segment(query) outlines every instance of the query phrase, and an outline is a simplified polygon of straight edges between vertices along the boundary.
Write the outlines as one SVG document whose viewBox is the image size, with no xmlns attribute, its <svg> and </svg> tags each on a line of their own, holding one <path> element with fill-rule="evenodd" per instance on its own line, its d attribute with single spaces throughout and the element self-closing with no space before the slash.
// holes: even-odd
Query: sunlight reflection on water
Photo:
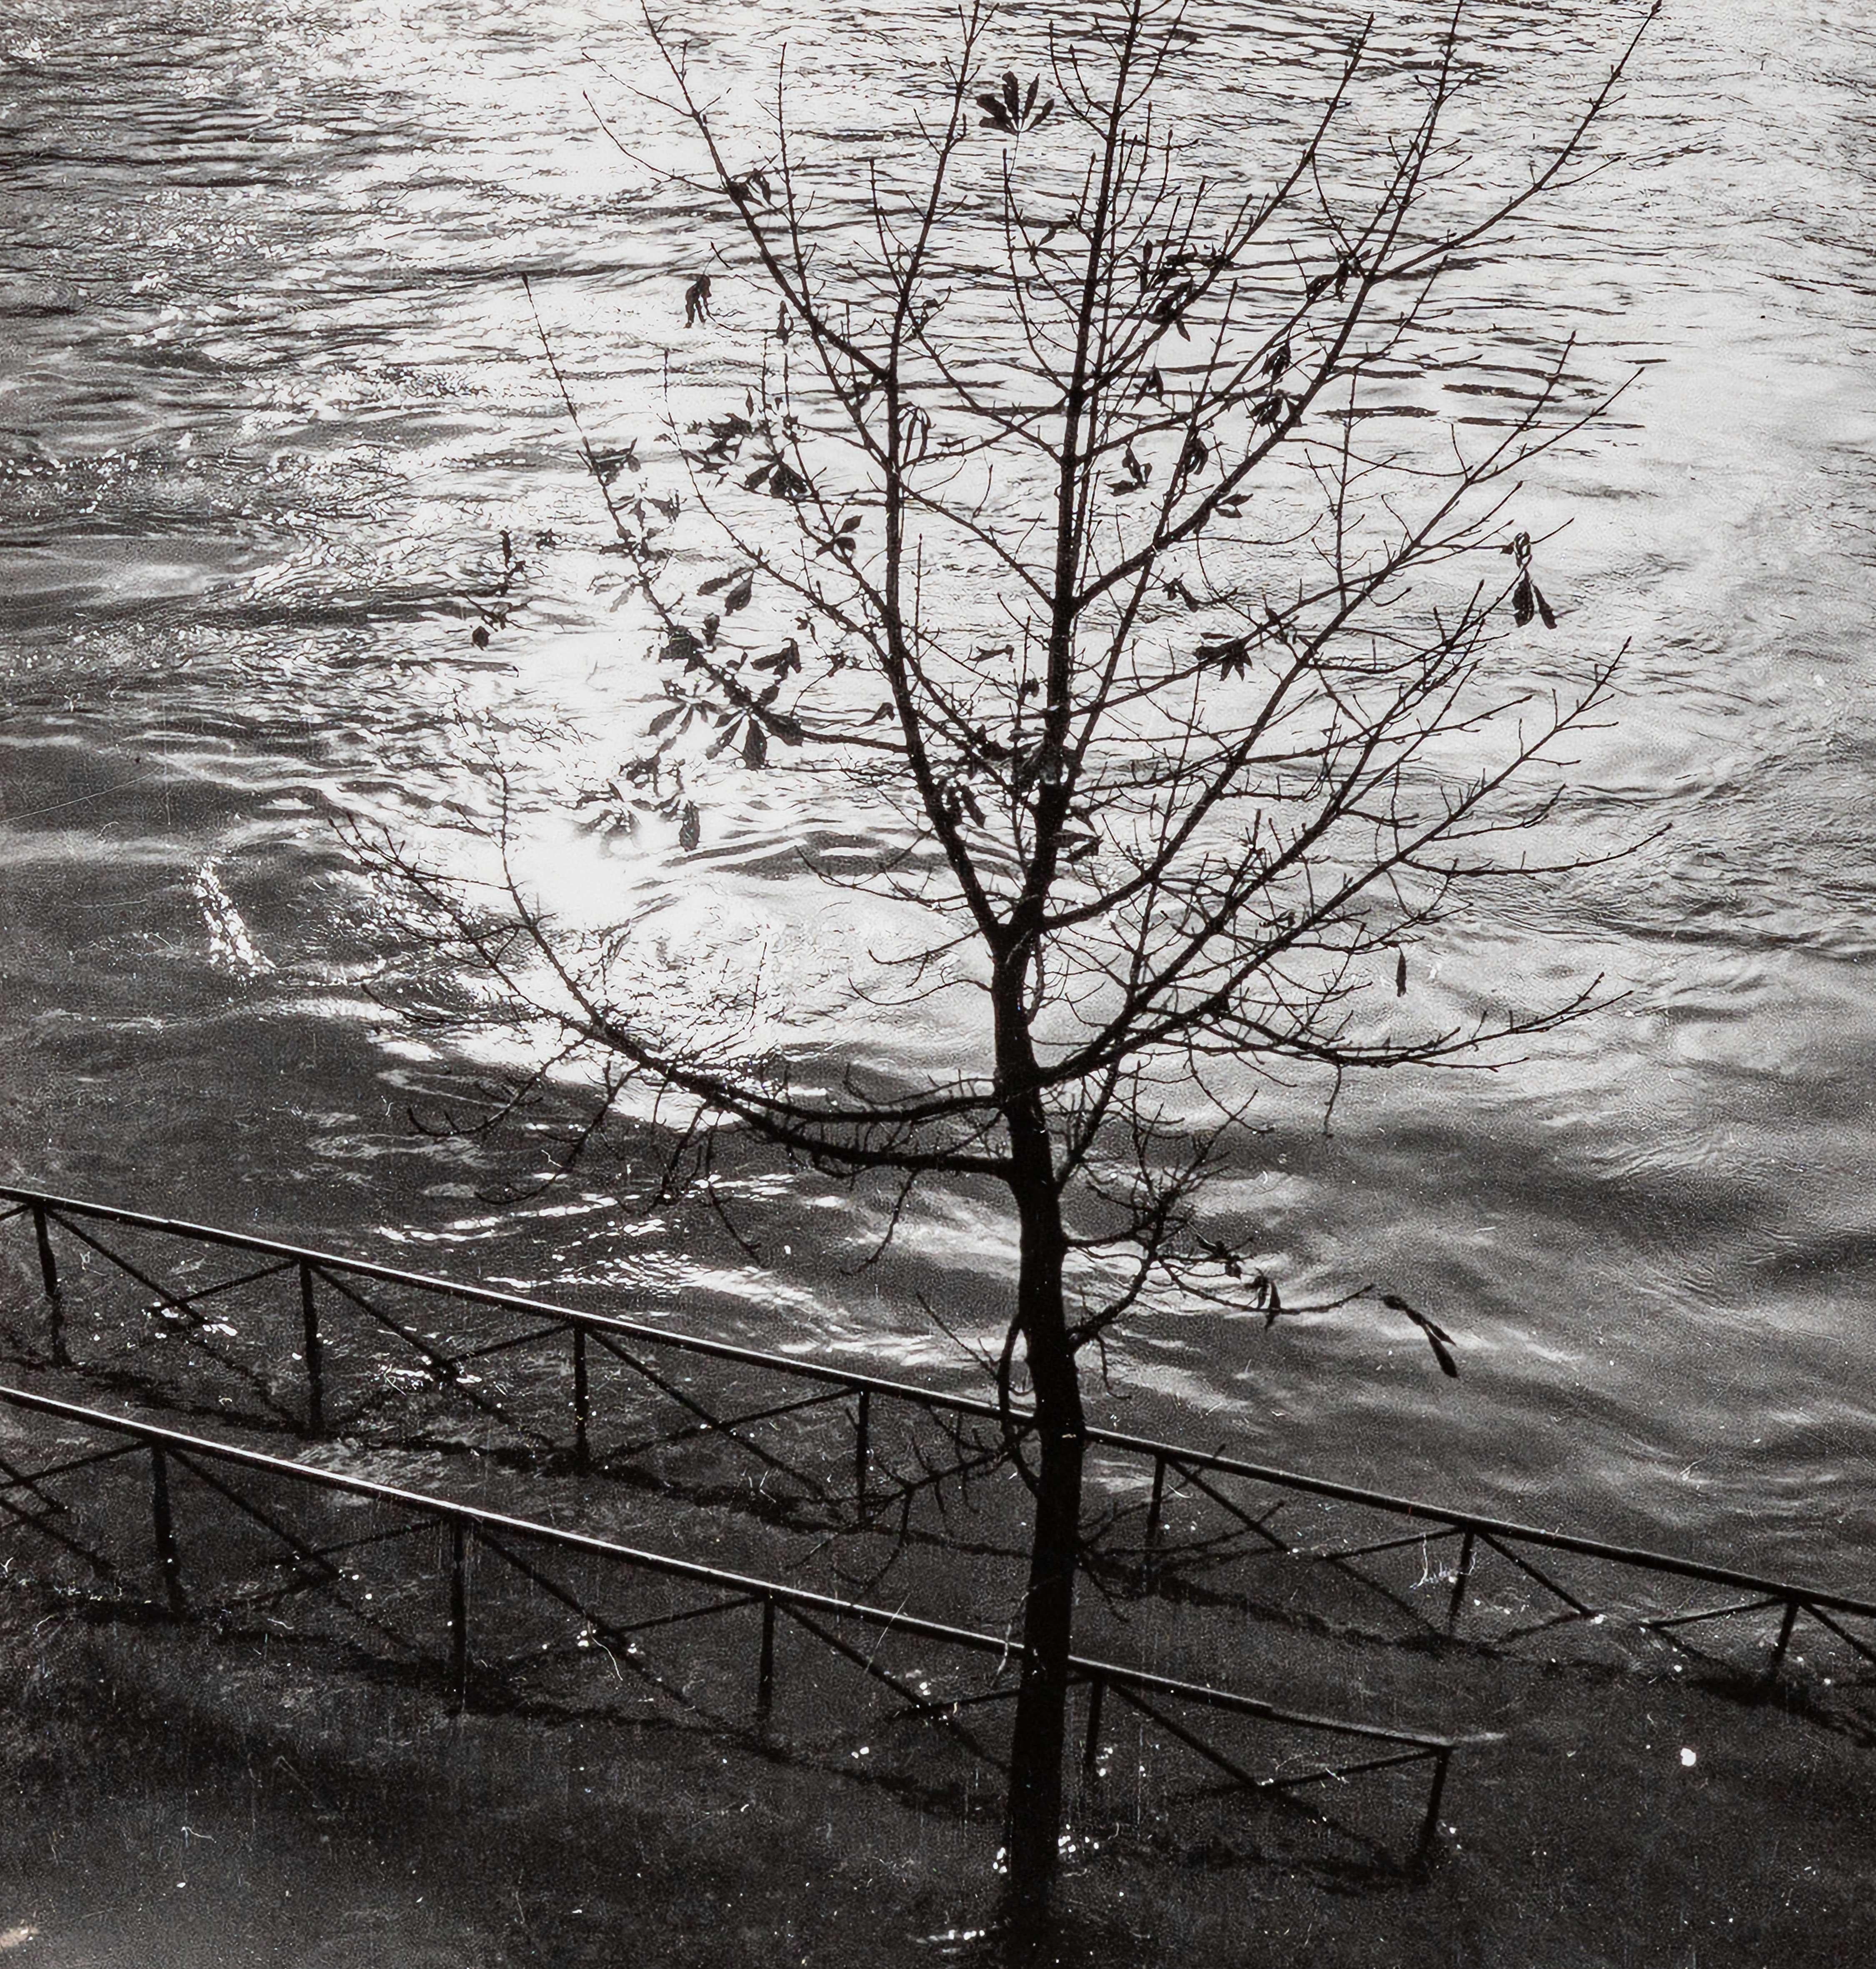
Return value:
<svg viewBox="0 0 1876 1969">
<path fill-rule="evenodd" d="M 979 1199 L 937 1200 L 877 1270 L 849 1274 L 885 1220 L 879 1199 L 814 1199 L 817 1234 L 779 1244 L 811 1199 L 802 1184 L 741 1179 L 763 1263 L 686 1218 L 621 1226 L 603 1205 L 494 1217 L 461 1199 L 492 1166 L 413 1140 L 406 1113 L 448 1084 L 420 1047 L 385 1042 L 365 994 L 379 929 L 327 825 L 335 813 L 395 813 L 416 826 L 488 811 L 487 779 L 452 766 L 453 710 L 480 715 L 549 778 L 539 721 L 601 761 L 653 686 L 608 603 L 600 534 L 519 290 L 531 271 L 569 371 L 609 438 L 650 425 L 660 352 L 685 347 L 678 295 L 707 245 L 696 215 L 635 174 L 597 131 L 582 91 L 617 114 L 640 54 L 615 8 L 299 0 L 255 24 L 225 5 L 19 0 L 0 21 L 0 101 L 15 148 L 0 303 L 8 590 L 0 600 L 8 1077 L 1 1089 L 12 1169 L 111 1199 L 356 1244 L 381 1230 L 428 1263 L 536 1280 L 610 1280 L 724 1327 L 965 1380 L 969 1367 L 921 1321 L 923 1291 L 977 1332 L 994 1327 L 1008 1243 Z M 1128 1422 L 1535 1516 L 1808 1566 L 1876 1527 L 1859 1486 L 1876 1378 L 1858 1342 L 1876 1239 L 1867 1192 L 1876 1034 L 1867 984 L 1876 858 L 1868 618 L 1875 403 L 1869 157 L 1876 42 L 1848 9 L 1743 0 L 1664 21 L 1612 127 L 1631 161 L 1582 186 L 1491 268 L 1451 331 L 1466 416 L 1573 326 L 1599 375 L 1642 368 L 1605 432 L 1559 454 L 1528 498 L 1534 522 L 1570 520 L 1546 569 L 1584 647 L 1631 643 L 1621 722 L 1580 748 L 1585 838 L 1654 840 L 1631 858 L 1460 929 L 1416 972 L 1430 1004 L 1545 990 L 1602 971 L 1625 1002 L 1502 1074 L 1356 1090 L 1324 1140 L 1307 1090 L 1273 1095 L 1222 1206 L 1301 1286 L 1385 1279 L 1460 1335 L 1464 1380 L 1443 1385 L 1411 1335 L 1354 1322 L 1238 1325 L 1161 1306 L 1129 1348 Z M 663 894 L 659 962 L 718 964 L 757 943 L 799 993 L 877 927 L 791 873 L 805 829 L 833 839 L 860 825 L 768 784 L 727 791 L 696 856 L 540 826 L 531 864 L 553 902 L 603 917 L 615 897 Z M 894 115 L 941 10 L 904 6 L 856 17 L 805 4 L 701 16 L 698 57 L 747 98 L 788 39 L 808 120 L 834 130 L 883 97 Z M 1207 5 L 1194 18 L 1220 51 L 1196 140 L 1239 144 L 1347 10 Z M 1583 77 L 1606 25 L 1602 8 L 1506 3 L 1479 14 L 1505 72 Z M 526 608 L 481 653 L 465 596 L 488 580 L 507 527 L 531 563 Z M 905 1015 L 847 1042 L 883 1063 L 953 1043 Z M 1391 60 L 1418 45 L 1406 7 L 1382 22 Z"/>
</svg>

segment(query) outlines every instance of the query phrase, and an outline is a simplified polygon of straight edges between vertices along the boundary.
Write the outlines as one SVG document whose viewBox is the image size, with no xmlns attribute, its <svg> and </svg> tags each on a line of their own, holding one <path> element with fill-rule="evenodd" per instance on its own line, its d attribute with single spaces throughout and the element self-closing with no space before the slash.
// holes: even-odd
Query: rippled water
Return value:
<svg viewBox="0 0 1876 1969">
<path fill-rule="evenodd" d="M 420 823 L 480 797 L 452 720 L 465 706 L 509 733 L 632 702 L 645 680 L 595 582 L 599 534 L 520 293 L 526 271 L 595 417 L 622 435 L 647 419 L 660 352 L 682 344 L 679 276 L 705 249 L 694 214 L 654 198 L 596 129 L 584 92 L 617 112 L 640 52 L 622 7 L 399 0 L 15 0 L 0 6 L 0 822 L 1 1161 L 25 1180 L 530 1283 L 612 1284 L 718 1326 L 964 1380 L 968 1371 L 921 1319 L 919 1293 L 984 1323 L 1005 1289 L 1009 1240 L 973 1203 L 935 1204 L 885 1267 L 851 1273 L 871 1208 L 778 1179 L 748 1186 L 761 1263 L 692 1218 L 628 1218 L 581 1190 L 504 1216 L 475 1200 L 493 1166 L 414 1136 L 407 1117 L 439 1070 L 364 991 L 385 935 L 330 827 L 335 816 L 398 807 Z M 1708 0 L 1660 22 L 1610 130 L 1628 161 L 1585 183 L 1481 278 L 1474 320 L 1502 331 L 1501 365 L 1574 327 L 1597 374 L 1642 369 L 1608 428 L 1556 461 L 1533 501 L 1573 523 L 1545 569 L 1583 647 L 1632 642 L 1619 725 L 1585 741 L 1577 824 L 1597 839 L 1654 839 L 1623 863 L 1466 930 L 1447 958 L 1519 991 L 1602 971 L 1622 1004 L 1499 1074 L 1358 1089 L 1328 1139 L 1301 1113 L 1249 1146 L 1226 1202 L 1301 1287 L 1383 1279 L 1460 1335 L 1464 1378 L 1446 1383 L 1408 1335 L 1354 1321 L 1279 1328 L 1162 1313 L 1116 1366 L 1126 1420 L 1347 1475 L 1664 1543 L 1865 1581 L 1876 1373 L 1862 1339 L 1876 1251 L 1869 1177 L 1876 1032 L 1867 966 L 1876 935 L 1870 576 L 1876 533 L 1876 29 L 1858 8 L 1787 0 Z M 814 114 L 851 117 L 934 32 L 934 10 L 883 4 L 864 17 L 805 4 L 711 10 L 699 57 L 747 79 L 785 37 L 812 65 Z M 1560 112 L 1612 32 L 1605 8 L 1524 2 L 1478 10 L 1497 85 L 1479 114 L 1482 146 Z M 1208 141 L 1278 102 L 1338 19 L 1327 9 L 1204 4 L 1194 18 L 1220 50 Z M 778 874 L 785 829 L 756 813 L 692 864 L 698 921 L 814 939 L 814 916 Z M 528 607 L 483 653 L 468 634 L 504 527 L 529 546 Z"/>
</svg>

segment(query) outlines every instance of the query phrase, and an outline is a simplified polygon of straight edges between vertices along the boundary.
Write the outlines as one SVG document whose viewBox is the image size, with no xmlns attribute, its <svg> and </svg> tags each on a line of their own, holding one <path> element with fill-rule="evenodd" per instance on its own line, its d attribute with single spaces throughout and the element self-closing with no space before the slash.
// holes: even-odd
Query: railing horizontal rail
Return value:
<svg viewBox="0 0 1876 1969">
<path fill-rule="evenodd" d="M 768 1351 L 569 1306 L 534 1297 L 387 1266 L 372 1261 L 250 1236 L 245 1234 L 1 1184 L 0 1195 L 60 1215 L 83 1216 L 189 1241 L 271 1255 L 328 1273 L 340 1273 L 507 1311 L 519 1312 L 709 1358 L 763 1367 L 858 1392 L 869 1391 L 922 1406 L 996 1420 L 1000 1414 L 995 1403 Z"/>
<path fill-rule="evenodd" d="M 102 1432 L 121 1435 L 189 1466 L 200 1460 L 247 1469 L 327 1491 L 345 1494 L 475 1532 L 520 1539 L 730 1593 L 736 1602 L 761 1601 L 902 1635 L 913 1635 L 1006 1662 L 1019 1662 L 1024 1653 L 1021 1643 L 1003 1636 L 857 1601 L 642 1548 L 238 1445 L 16 1387 L 0 1385 L 0 1403 Z M 1292 1711 L 1240 1692 L 1165 1675 L 1128 1665 L 1074 1655 L 1068 1665 L 1077 1679 L 1144 1692 L 1262 1721 L 1400 1746 L 1430 1755 L 1500 1740 L 1494 1732 L 1452 1737 Z"/>
<path fill-rule="evenodd" d="M 38 1220 L 79 1217 L 276 1259 L 323 1275 L 342 1274 L 542 1319 L 567 1329 L 756 1367 L 854 1393 L 906 1403 L 928 1410 L 1000 1422 L 1004 1419 L 996 1403 L 516 1293 L 213 1227 L 16 1186 L 0 1184 L 0 1195 Z M 1427 1526 L 1435 1535 L 1456 1531 L 1490 1544 L 1500 1541 L 1563 1552 L 1613 1565 L 1769 1596 L 1777 1601 L 1876 1621 L 1876 1601 L 1736 1568 L 1537 1526 L 1349 1484 L 1178 1443 L 1097 1426 L 1086 1430 L 1087 1442 L 1188 1475 L 1200 1471 L 1397 1516 Z M 1032 1413 L 1019 1405 L 1011 1413 L 1020 1428 L 1033 1423 Z"/>
</svg>

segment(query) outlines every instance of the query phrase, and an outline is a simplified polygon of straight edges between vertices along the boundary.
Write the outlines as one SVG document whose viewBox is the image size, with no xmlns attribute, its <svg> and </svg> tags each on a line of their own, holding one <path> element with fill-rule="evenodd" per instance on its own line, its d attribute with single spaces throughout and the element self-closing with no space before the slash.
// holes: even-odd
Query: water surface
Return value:
<svg viewBox="0 0 1876 1969">
<path fill-rule="evenodd" d="M 365 991 L 390 936 L 332 827 L 344 815 L 397 811 L 420 830 L 486 799 L 455 722 L 466 711 L 524 750 L 533 722 L 624 719 L 648 687 L 639 651 L 610 609 L 595 513 L 520 290 L 526 271 L 597 422 L 620 436 L 652 421 L 663 352 L 685 349 L 681 287 L 707 245 L 698 213 L 646 185 L 597 129 L 585 92 L 622 117 L 643 52 L 624 10 L 605 5 L 15 0 L 0 9 L 0 1160 L 22 1180 L 542 1287 L 598 1283 L 701 1324 L 961 1383 L 972 1370 L 922 1316 L 920 1295 L 987 1332 L 1006 1289 L 1008 1234 L 972 1199 L 935 1199 L 886 1265 L 855 1274 L 878 1208 L 778 1176 L 744 1186 L 757 1260 L 696 1216 L 620 1215 L 600 1183 L 500 1213 L 476 1191 L 533 1151 L 482 1160 L 413 1131 L 448 1075 Z M 1554 460 L 1531 510 L 1572 521 L 1544 566 L 1577 648 L 1631 644 L 1618 725 L 1580 748 L 1581 838 L 1646 842 L 1624 861 L 1455 932 L 1447 965 L 1528 991 L 1604 973 L 1621 1004 L 1492 1075 L 1400 1078 L 1349 1093 L 1327 1138 L 1300 1108 L 1246 1147 L 1221 1203 L 1298 1290 L 1381 1279 L 1458 1335 L 1464 1376 L 1447 1383 L 1411 1335 L 1355 1317 L 1278 1328 L 1161 1309 L 1116 1362 L 1126 1422 L 1515 1514 L 1865 1584 L 1876 1373 L 1863 1333 L 1876 1254 L 1868 1179 L 1876 1037 L 1869 983 L 1876 864 L 1868 598 L 1876 523 L 1875 32 L 1855 8 L 1807 0 L 1736 0 L 1671 11 L 1651 37 L 1609 139 L 1628 159 L 1586 183 L 1484 270 L 1454 346 L 1498 338 L 1474 384 L 1489 394 L 1572 330 L 1589 374 L 1641 373 L 1605 430 Z M 898 95 L 938 16 L 915 5 L 830 8 L 712 10 L 698 54 L 742 86 L 784 37 L 816 79 L 808 112 L 834 125 Z M 1612 31 L 1603 7 L 1500 4 L 1477 16 L 1496 81 L 1479 115 L 1482 148 L 1561 109 Z M 715 830 L 683 880 L 721 936 L 764 931 L 806 952 L 834 929 L 787 879 L 789 826 L 757 806 Z M 1218 143 L 1288 92 L 1340 22 L 1322 9 L 1205 5 L 1193 18 L 1218 51 L 1204 135 Z M 507 528 L 529 556 L 528 607 L 482 651 L 468 635 Z M 1419 30 L 1405 12 L 1382 28 L 1397 54 Z"/>
</svg>

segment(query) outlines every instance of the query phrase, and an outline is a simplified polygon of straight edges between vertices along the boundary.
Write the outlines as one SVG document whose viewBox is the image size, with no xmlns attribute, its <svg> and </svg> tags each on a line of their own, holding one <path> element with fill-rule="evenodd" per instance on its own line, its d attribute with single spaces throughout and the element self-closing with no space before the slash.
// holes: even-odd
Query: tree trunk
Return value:
<svg viewBox="0 0 1876 1969">
<path fill-rule="evenodd" d="M 1069 1338 L 1063 1294 L 1064 1230 L 1050 1140 L 1040 1103 L 1031 1098 L 1010 1118 L 1015 1172 L 1011 1185 L 1022 1225 L 1017 1313 L 1033 1390 L 1036 1416 L 1036 1488 L 1032 1555 L 1022 1630 L 1024 1653 L 1013 1737 L 1006 1838 L 1011 1895 L 1017 1910 L 1033 1914 L 1045 1908 L 1057 1861 L 1062 1817 L 1062 1770 L 1079 1539 L 1084 1439 L 1078 1371 Z"/>
</svg>

